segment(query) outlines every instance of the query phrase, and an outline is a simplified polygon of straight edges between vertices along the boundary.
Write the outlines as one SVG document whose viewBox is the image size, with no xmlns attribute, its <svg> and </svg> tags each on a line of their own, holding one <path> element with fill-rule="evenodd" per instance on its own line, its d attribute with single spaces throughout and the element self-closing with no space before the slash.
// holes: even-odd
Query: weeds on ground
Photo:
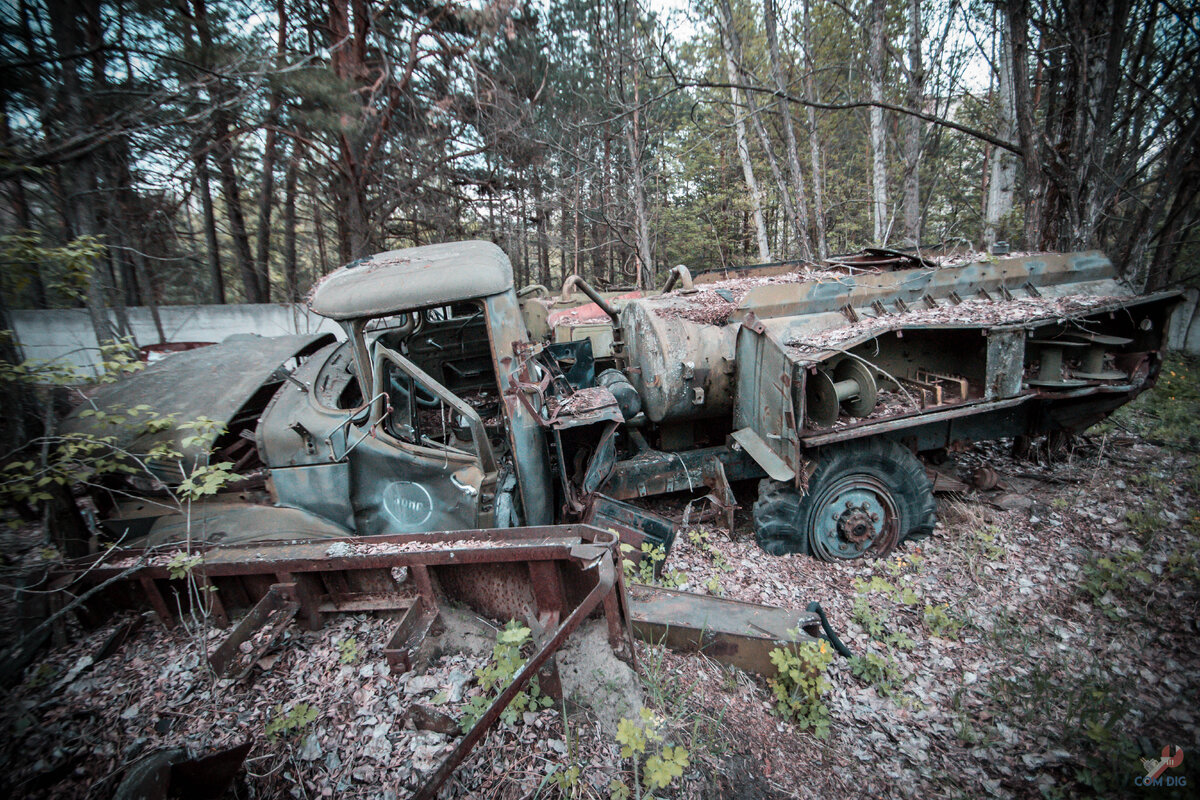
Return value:
<svg viewBox="0 0 1200 800">
<path fill-rule="evenodd" d="M 829 735 L 830 726 L 829 711 L 823 699 L 831 685 L 826 675 L 834 656 L 832 649 L 825 641 L 811 642 L 798 642 L 792 647 L 773 649 L 770 654 L 771 660 L 778 670 L 777 676 L 767 681 L 776 698 L 775 712 L 784 718 L 793 720 L 801 730 L 811 728 L 816 738 L 823 739 Z"/>
<path fill-rule="evenodd" d="M 642 708 L 635 719 L 624 718 L 619 721 L 616 739 L 621 746 L 620 757 L 631 760 L 633 776 L 633 788 L 620 778 L 614 778 L 609 785 L 611 800 L 645 799 L 653 796 L 653 792 L 669 787 L 683 772 L 690 762 L 688 750 L 681 746 L 668 745 L 663 731 L 665 719 L 648 708 Z"/>
<path fill-rule="evenodd" d="M 276 705 L 263 733 L 271 740 L 281 736 L 287 736 L 303 731 L 317 718 L 318 713 L 316 708 L 306 703 L 297 703 L 285 712 L 282 704 Z"/>
<path fill-rule="evenodd" d="M 521 651 L 532 640 L 531 629 L 512 619 L 497 633 L 497 642 L 488 663 L 475 671 L 482 692 L 472 697 L 463 707 L 464 717 L 459 721 L 463 732 L 469 731 L 481 717 L 499 694 L 507 688 L 524 665 L 526 660 Z M 553 704 L 553 700 L 542 693 L 536 675 L 528 682 L 528 688 L 518 693 L 500 715 L 501 721 L 512 725 L 525 710 L 547 708 Z"/>
<path fill-rule="evenodd" d="M 902 683 L 902 676 L 896 662 L 886 655 L 881 656 L 873 653 L 866 653 L 861 656 L 853 656 L 848 661 L 852 674 L 860 680 L 875 687 L 883 695 L 890 695 Z"/>
<path fill-rule="evenodd" d="M 641 559 L 636 562 L 629 558 L 623 558 L 622 564 L 625 578 L 627 580 L 654 586 L 661 586 L 667 588 L 677 588 L 686 584 L 687 577 L 677 571 L 662 571 L 661 566 L 666 558 L 666 549 L 659 545 L 643 542 L 641 546 Z M 621 543 L 622 554 L 627 555 L 635 551 L 632 545 Z"/>
<path fill-rule="evenodd" d="M 1110 419 L 1095 428 L 1099 433 L 1112 432 L 1122 429 L 1161 446 L 1194 452 L 1200 451 L 1200 427 L 1195 423 L 1200 416 L 1200 359 L 1171 352 L 1166 357 L 1156 386 L 1114 413 Z"/>
<path fill-rule="evenodd" d="M 725 572 L 732 570 L 732 566 L 728 562 L 721 551 L 711 543 L 712 535 L 708 531 L 700 530 L 693 530 L 688 533 L 688 538 L 692 545 L 706 555 L 709 559 L 720 571 Z"/>
</svg>

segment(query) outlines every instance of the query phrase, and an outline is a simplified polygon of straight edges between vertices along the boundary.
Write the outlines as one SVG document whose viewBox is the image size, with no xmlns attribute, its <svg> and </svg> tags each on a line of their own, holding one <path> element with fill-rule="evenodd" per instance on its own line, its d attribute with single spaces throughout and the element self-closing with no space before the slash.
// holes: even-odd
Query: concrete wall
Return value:
<svg viewBox="0 0 1200 800">
<path fill-rule="evenodd" d="M 173 342 L 196 341 L 219 342 L 234 334 L 256 334 L 264 336 L 277 336 L 296 333 L 331 332 L 341 336 L 341 329 L 336 324 L 309 312 L 304 306 L 288 304 L 241 304 L 234 305 L 163 306 L 159 310 L 167 340 Z M 16 336 L 26 358 L 48 360 L 63 359 L 83 368 L 90 368 L 96 361 L 96 341 L 87 311 L 80 309 L 53 309 L 49 310 L 18 310 L 10 312 Z M 150 311 L 142 306 L 126 309 L 138 345 L 157 344 L 159 339 Z"/>
<path fill-rule="evenodd" d="M 1172 316 L 1168 331 L 1168 337 L 1171 349 L 1180 350 L 1193 355 L 1200 355 L 1200 301 L 1200 289 L 1194 288 L 1185 289 L 1185 299 L 1176 309 Z"/>
<path fill-rule="evenodd" d="M 287 304 L 164 306 L 159 309 L 168 342 L 196 341 L 219 342 L 231 335 L 248 333 L 269 336 L 326 331 L 342 337 L 342 329 L 333 323 L 308 311 L 304 306 Z M 85 369 L 95 364 L 96 342 L 87 313 L 82 309 L 55 309 L 51 310 L 17 310 L 11 312 L 17 340 L 21 345 L 26 358 L 49 360 L 63 358 Z M 1187 299 L 1177 309 L 1170 322 L 1169 335 L 1170 348 L 1200 355 L 1200 291 L 1193 288 L 1187 291 Z M 127 310 L 138 345 L 157 344 L 158 336 L 148 308 L 134 307 Z"/>
</svg>

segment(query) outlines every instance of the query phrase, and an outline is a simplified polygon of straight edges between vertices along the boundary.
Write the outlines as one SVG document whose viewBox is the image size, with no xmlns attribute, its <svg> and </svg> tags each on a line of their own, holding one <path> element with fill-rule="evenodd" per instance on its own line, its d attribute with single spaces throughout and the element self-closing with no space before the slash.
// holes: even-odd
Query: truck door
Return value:
<svg viewBox="0 0 1200 800">
<path fill-rule="evenodd" d="M 372 361 L 375 393 L 369 425 L 360 430 L 350 458 L 353 505 L 357 532 L 365 535 L 479 528 L 492 526 L 497 465 L 482 421 L 476 411 L 402 355 L 377 343 Z"/>
</svg>

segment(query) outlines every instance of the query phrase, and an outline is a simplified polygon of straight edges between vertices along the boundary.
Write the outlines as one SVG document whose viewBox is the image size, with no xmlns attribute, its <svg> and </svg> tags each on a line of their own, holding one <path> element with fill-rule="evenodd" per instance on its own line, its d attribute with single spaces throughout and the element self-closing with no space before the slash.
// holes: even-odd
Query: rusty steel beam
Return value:
<svg viewBox="0 0 1200 800">
<path fill-rule="evenodd" d="M 598 579 L 596 585 L 547 640 L 525 663 L 509 685 L 496 699 L 475 725 L 467 733 L 434 774 L 413 796 L 413 800 L 432 800 L 440 787 L 454 770 L 464 759 L 529 680 L 578 626 L 611 592 L 615 584 L 616 572 L 611 555 L 611 550 L 599 545 L 581 545 L 572 549 L 572 557 L 582 563 L 585 570 L 598 569 Z"/>
<path fill-rule="evenodd" d="M 634 583 L 629 589 L 629 616 L 634 634 L 649 644 L 664 644 L 678 651 L 702 653 L 716 661 L 768 676 L 777 674 L 769 653 L 776 648 L 793 646 L 798 642 L 819 640 L 807 630 L 820 624 L 817 614 L 694 594 Z"/>
<path fill-rule="evenodd" d="M 209 662 L 218 677 L 225 677 L 236 666 L 242 666 L 233 680 L 240 680 L 248 674 L 256 662 L 277 639 L 295 616 L 301 606 L 295 601 L 295 584 L 275 584 L 208 657 Z M 268 627 L 267 635 L 260 637 L 248 653 L 243 654 L 239 647 L 263 627 Z"/>
</svg>

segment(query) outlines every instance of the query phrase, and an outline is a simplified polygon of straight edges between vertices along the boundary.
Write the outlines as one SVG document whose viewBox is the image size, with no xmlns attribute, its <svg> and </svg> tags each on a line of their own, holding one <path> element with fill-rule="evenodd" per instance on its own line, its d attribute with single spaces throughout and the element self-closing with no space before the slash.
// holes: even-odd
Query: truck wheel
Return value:
<svg viewBox="0 0 1200 800">
<path fill-rule="evenodd" d="M 802 496 L 789 484 L 764 480 L 754 510 L 757 541 L 768 554 L 806 553 L 825 561 L 863 557 L 869 553 L 879 556 L 887 555 L 901 539 L 931 534 L 937 514 L 931 484 L 919 460 L 908 449 L 887 440 L 874 438 L 825 451 L 809 481 L 808 492 Z"/>
</svg>

